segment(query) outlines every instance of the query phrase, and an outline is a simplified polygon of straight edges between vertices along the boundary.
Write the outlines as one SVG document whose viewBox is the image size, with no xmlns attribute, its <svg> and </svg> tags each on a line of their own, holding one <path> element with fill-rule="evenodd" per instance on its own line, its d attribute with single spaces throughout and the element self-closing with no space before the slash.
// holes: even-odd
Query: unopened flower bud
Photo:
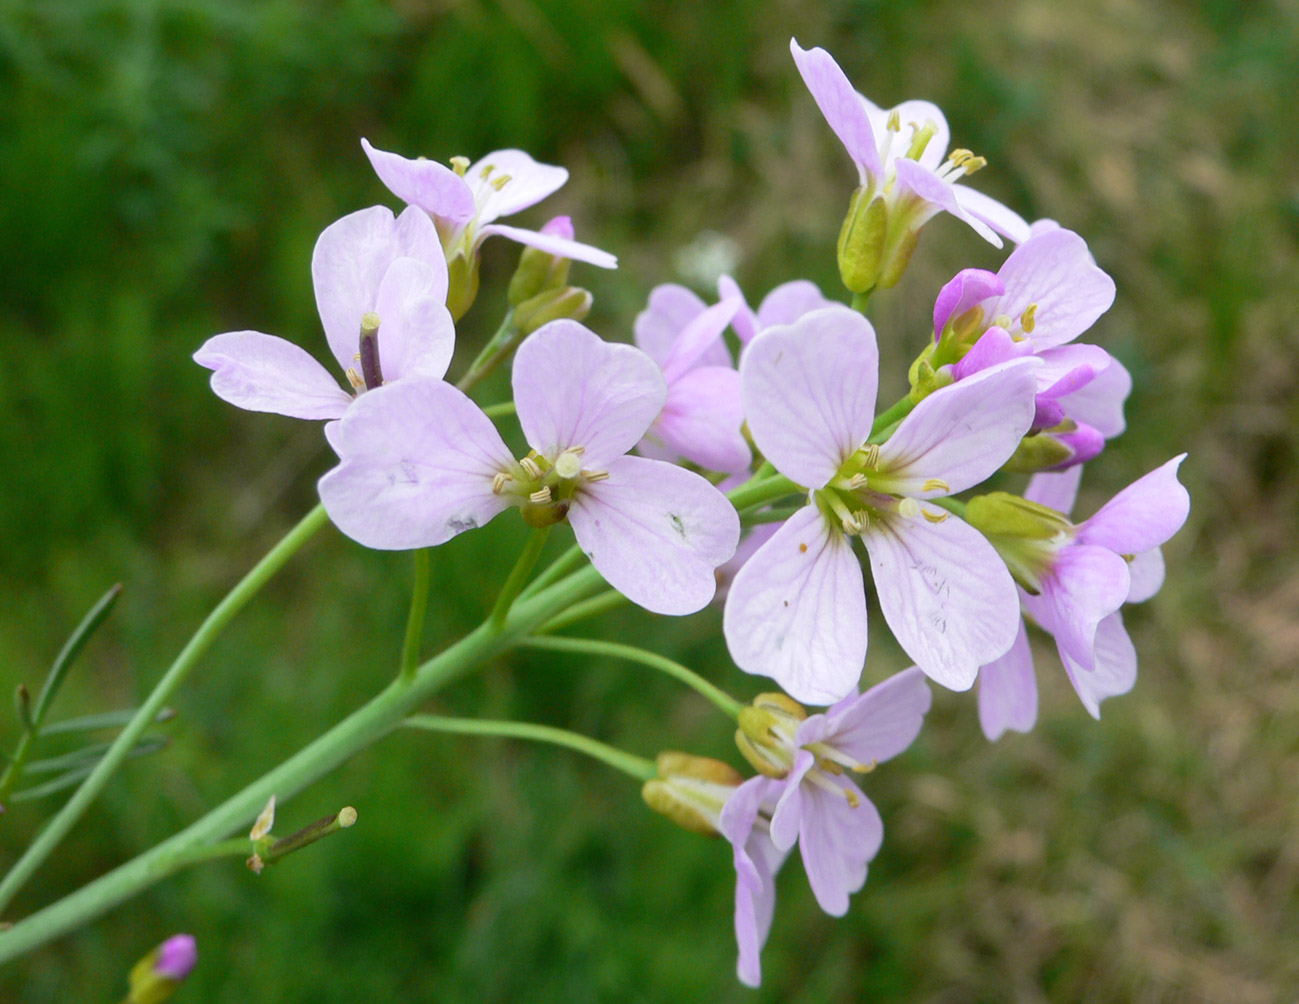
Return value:
<svg viewBox="0 0 1299 1004">
<path fill-rule="evenodd" d="M 472 305 L 476 297 L 479 286 L 479 260 L 477 254 L 460 249 L 448 259 L 448 280 L 447 307 L 454 321 L 459 321 Z"/>
<path fill-rule="evenodd" d="M 1072 538 L 1074 531 L 1073 524 L 1060 512 L 1022 497 L 1004 492 L 995 492 L 970 499 L 965 506 L 964 519 L 981 532 L 995 548 L 1017 582 L 1034 595 L 1040 591 L 1043 577 L 1051 568 L 1059 548 Z"/>
<path fill-rule="evenodd" d="M 888 208 L 884 199 L 874 197 L 874 193 L 865 188 L 859 188 L 854 192 L 838 238 L 838 261 L 841 278 L 846 288 L 855 294 L 865 293 L 875 287 L 880 274 L 888 227 Z"/>
<path fill-rule="evenodd" d="M 526 245 L 521 254 L 519 264 L 510 282 L 507 294 L 507 301 L 513 308 L 547 290 L 559 288 L 566 285 L 572 260 Z M 541 228 L 539 233 L 574 240 L 574 230 L 570 217 L 560 216 L 551 220 Z"/>
<path fill-rule="evenodd" d="M 1003 469 L 1015 473 L 1035 473 L 1043 471 L 1058 471 L 1087 461 L 1098 455 L 1104 449 L 1104 436 L 1092 426 L 1067 419 L 1055 427 L 1023 439 Z"/>
<path fill-rule="evenodd" d="M 720 813 L 726 802 L 743 780 L 740 774 L 731 766 L 719 760 L 671 751 L 660 754 L 656 761 L 658 776 L 646 782 L 642 789 L 642 796 L 649 807 L 689 830 L 709 836 L 719 835 Z"/>
<path fill-rule="evenodd" d="M 126 999 L 127 1004 L 159 1004 L 170 999 L 192 970 L 197 961 L 196 942 L 192 935 L 177 934 L 158 946 L 135 964 L 129 975 L 130 990 Z"/>
<path fill-rule="evenodd" d="M 566 286 L 560 288 L 547 290 L 518 305 L 514 313 L 514 325 L 525 337 L 553 320 L 568 319 L 580 321 L 586 317 L 592 305 L 592 296 L 589 291 L 578 287 Z"/>
<path fill-rule="evenodd" d="M 807 717 L 806 709 L 783 693 L 765 693 L 757 696 L 750 707 L 743 708 L 738 715 L 739 728 L 734 738 L 740 751 L 756 770 L 770 777 L 781 778 L 787 775 L 792 765 L 795 746 L 793 740 L 799 724 Z"/>
</svg>

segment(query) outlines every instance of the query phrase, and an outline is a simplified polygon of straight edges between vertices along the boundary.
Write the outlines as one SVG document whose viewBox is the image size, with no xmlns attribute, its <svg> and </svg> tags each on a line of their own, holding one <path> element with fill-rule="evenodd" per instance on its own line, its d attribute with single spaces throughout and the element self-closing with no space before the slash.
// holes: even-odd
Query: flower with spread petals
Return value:
<svg viewBox="0 0 1299 1004">
<path fill-rule="evenodd" d="M 513 387 L 518 417 L 531 452 L 516 461 L 490 420 L 464 393 L 439 380 L 404 381 L 363 396 L 329 437 L 342 462 L 320 481 L 321 498 L 330 516 L 343 532 L 368 547 L 406 549 L 437 545 L 466 530 L 485 524 L 505 509 L 517 506 L 531 525 L 544 526 L 568 519 L 580 546 L 607 581 L 633 601 L 657 613 L 686 614 L 706 606 L 716 589 L 714 570 L 734 553 L 739 534 L 738 515 L 724 496 L 699 475 L 665 462 L 624 455 L 639 441 L 667 397 L 663 377 L 650 357 L 630 346 L 607 343 L 575 321 L 550 322 L 523 342 L 514 358 Z"/>
<path fill-rule="evenodd" d="M 823 704 L 838 700 L 855 688 L 866 654 L 866 596 L 850 537 L 860 536 L 868 552 L 881 610 L 902 647 L 931 678 L 953 689 L 968 689 L 980 667 L 1005 652 L 1014 639 L 1018 614 L 1014 584 L 1002 560 L 976 530 L 932 501 L 980 483 L 1006 462 L 1032 421 L 1036 360 L 1012 360 L 936 392 L 920 402 L 882 444 L 870 443 L 876 397 L 878 356 L 873 328 L 861 314 L 839 305 L 808 313 L 792 325 L 772 327 L 752 340 L 741 362 L 741 388 L 746 418 L 757 448 L 782 474 L 809 490 L 808 504 L 794 513 L 735 575 L 724 612 L 724 633 L 733 659 L 744 671 L 771 676 L 797 700 Z"/>
<path fill-rule="evenodd" d="M 947 151 L 950 133 L 942 112 L 930 102 L 911 100 L 888 110 L 881 109 L 859 94 L 830 54 L 819 48 L 805 50 L 791 39 L 791 51 L 799 72 L 826 120 L 858 167 L 859 185 L 840 236 L 840 268 L 846 286 L 856 294 L 878 285 L 893 286 L 907 264 L 922 225 L 943 210 L 961 219 L 992 244 L 1002 246 L 998 232 L 1017 242 L 1028 239 L 1029 226 L 1022 218 L 997 201 L 956 181 L 987 163 L 966 149 Z"/>
<path fill-rule="evenodd" d="M 1022 499 L 1000 493 L 972 499 L 966 516 L 986 533 L 1024 585 L 1020 595 L 1026 615 L 1054 637 L 1067 674 L 1089 714 L 1098 719 L 1101 700 L 1128 692 L 1136 682 L 1137 656 L 1119 613 L 1122 603 L 1148 600 L 1162 586 L 1164 567 L 1160 547 L 1183 525 L 1189 511 L 1189 495 L 1176 478 L 1184 453 L 1130 484 L 1087 520 L 1074 525 L 1066 517 L 1076 496 L 1082 468 L 1035 476 Z M 1024 623 L 1010 651 L 980 671 L 979 712 L 984 733 L 993 741 L 1008 729 L 1029 732 L 1036 720 L 1037 686 Z"/>
<path fill-rule="evenodd" d="M 450 362 L 454 345 L 454 325 L 446 307 L 447 271 L 434 227 L 424 214 L 410 209 L 395 218 L 385 207 L 373 207 L 345 216 L 324 230 L 313 251 L 312 273 L 317 305 L 329 346 L 352 387 L 345 392 L 327 370 L 309 354 L 291 342 L 256 331 L 229 332 L 212 337 L 193 355 L 196 362 L 213 371 L 210 384 L 219 397 L 242 408 L 308 419 L 337 419 L 364 391 L 411 376 L 443 377 Z"/>
</svg>

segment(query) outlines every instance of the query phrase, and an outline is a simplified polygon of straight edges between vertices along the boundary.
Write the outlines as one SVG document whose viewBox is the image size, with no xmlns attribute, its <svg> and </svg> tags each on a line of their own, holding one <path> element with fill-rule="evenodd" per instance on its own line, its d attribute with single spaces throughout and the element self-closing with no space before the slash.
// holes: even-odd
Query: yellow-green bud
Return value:
<svg viewBox="0 0 1299 1004">
<path fill-rule="evenodd" d="M 448 282 L 447 307 L 455 321 L 459 321 L 473 304 L 479 288 L 479 256 L 461 250 L 452 255 L 448 262 Z"/>
<path fill-rule="evenodd" d="M 887 289 L 895 286 L 905 272 L 919 239 L 919 229 L 908 229 L 902 236 L 893 252 L 881 264 L 878 284 L 879 288 Z"/>
<path fill-rule="evenodd" d="M 1003 470 L 1013 473 L 1023 473 L 1030 474 L 1054 468 L 1072 458 L 1075 454 L 1069 447 L 1054 436 L 1044 433 L 1040 433 L 1036 435 L 1024 437 L 1012 455 L 1003 466 Z"/>
<path fill-rule="evenodd" d="M 1073 525 L 1064 515 L 1051 508 L 1010 493 L 995 492 L 968 500 L 963 517 L 988 539 L 1005 563 L 1016 581 L 1032 594 L 1040 593 L 1043 576 L 1051 569 L 1058 548 L 1073 535 Z"/>
<path fill-rule="evenodd" d="M 521 252 L 519 264 L 510 282 L 507 294 L 507 302 L 512 307 L 517 307 L 525 301 L 547 290 L 563 287 L 567 284 L 571 263 L 570 259 L 554 255 L 538 248 L 525 246 Z M 559 217 L 544 225 L 540 233 L 562 237 L 569 240 L 573 239 L 572 223 L 565 217 Z"/>
<path fill-rule="evenodd" d="M 751 706 L 741 709 L 738 718 L 739 728 L 735 735 L 736 746 L 755 769 L 767 776 L 778 778 L 786 776 L 793 763 L 793 738 L 798 726 L 807 716 L 805 709 L 786 695 L 778 692 L 757 695 Z"/>
<path fill-rule="evenodd" d="M 552 320 L 562 319 L 583 320 L 589 312 L 592 304 L 592 296 L 589 291 L 578 287 L 567 286 L 545 291 L 518 305 L 514 312 L 514 327 L 526 336 Z"/>
<path fill-rule="evenodd" d="M 649 807 L 689 830 L 708 836 L 719 836 L 717 828 L 722 806 L 744 779 L 733 767 L 719 760 L 670 751 L 660 754 L 656 760 L 657 777 L 646 782 L 642 789 L 643 799 Z"/>
<path fill-rule="evenodd" d="M 889 212 L 884 198 L 876 198 L 871 190 L 859 187 L 853 194 L 848 211 L 842 224 L 838 242 L 838 261 L 841 278 L 846 288 L 854 294 L 864 293 L 875 287 L 880 271 L 881 259 L 887 235 Z"/>
<path fill-rule="evenodd" d="M 133 966 L 128 978 L 130 987 L 125 1004 L 161 1004 L 170 999 L 192 970 L 197 960 L 195 940 L 191 935 L 179 933 L 155 948 Z"/>
</svg>

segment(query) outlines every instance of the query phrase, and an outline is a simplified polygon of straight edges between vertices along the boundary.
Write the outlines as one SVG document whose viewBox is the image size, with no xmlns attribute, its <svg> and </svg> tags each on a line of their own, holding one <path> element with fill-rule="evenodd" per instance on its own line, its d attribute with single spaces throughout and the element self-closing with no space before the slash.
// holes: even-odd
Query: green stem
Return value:
<svg viewBox="0 0 1299 1004">
<path fill-rule="evenodd" d="M 522 599 L 532 595 L 556 581 L 576 567 L 585 556 L 579 545 L 575 543 L 555 560 L 552 564 L 524 589 L 520 595 Z"/>
<path fill-rule="evenodd" d="M 667 658 L 631 645 L 592 639 L 565 637 L 539 637 L 534 635 L 521 639 L 520 646 L 528 648 L 606 656 L 640 663 L 664 673 L 694 689 L 726 715 L 736 719 L 744 705 L 687 667 Z"/>
<path fill-rule="evenodd" d="M 851 304 L 852 309 L 866 315 L 873 288 L 863 293 L 854 293 L 852 297 Z"/>
<path fill-rule="evenodd" d="M 411 600 L 401 659 L 400 678 L 406 682 L 410 682 L 418 665 L 419 653 L 422 641 L 424 620 L 427 612 L 431 572 L 431 558 L 429 549 L 423 548 L 414 552 L 415 571 Z"/>
<path fill-rule="evenodd" d="M 783 507 L 781 508 L 767 509 L 752 511 L 741 517 L 742 526 L 751 526 L 760 524 L 784 521 L 799 511 L 803 507 Z"/>
<path fill-rule="evenodd" d="M 791 494 L 806 494 L 806 490 L 781 474 L 761 480 L 751 480 L 729 492 L 727 496 L 737 510 L 742 510 L 777 500 Z"/>
<path fill-rule="evenodd" d="M 447 718 L 423 715 L 409 717 L 403 724 L 410 727 L 445 733 L 515 738 L 544 742 L 578 751 L 640 780 L 648 780 L 656 776 L 656 767 L 652 761 L 626 752 L 594 739 L 568 730 L 540 724 L 510 721 Z"/>
<path fill-rule="evenodd" d="M 879 434 L 889 430 L 890 426 L 894 425 L 911 412 L 915 408 L 915 403 L 908 394 L 898 401 L 884 412 L 878 415 L 873 423 L 871 436 L 868 441 L 874 442 Z"/>
<path fill-rule="evenodd" d="M 216 607 L 189 641 L 102 759 L 69 800 L 40 833 L 0 884 L 0 911 L 7 907 L 16 893 L 44 861 L 91 804 L 161 709 L 221 632 L 237 613 L 260 589 L 329 519 L 322 506 L 318 505 L 257 563 Z"/>
<path fill-rule="evenodd" d="M 483 379 L 515 348 L 522 337 L 522 333 L 514 326 L 514 315 L 512 309 L 506 313 L 500 326 L 470 365 L 467 371 L 456 384 L 457 389 L 467 393 Z"/>
<path fill-rule="evenodd" d="M 539 632 L 553 632 L 621 606 L 629 600 L 617 590 L 612 589 L 575 604 L 540 627 Z"/>
<path fill-rule="evenodd" d="M 516 406 L 513 400 L 503 402 L 483 408 L 483 413 L 490 418 L 507 417 L 516 414 Z"/>
<path fill-rule="evenodd" d="M 393 730 L 419 703 L 458 678 L 516 644 L 519 638 L 574 602 L 601 581 L 594 569 L 585 569 L 548 590 L 514 606 L 501 629 L 484 624 L 419 667 L 410 686 L 396 682 L 303 749 L 180 832 L 77 891 L 0 932 L 0 965 L 85 923 L 174 872 L 193 849 L 211 844 L 239 828 L 246 828 L 274 793 L 282 805 L 293 795 Z"/>
<path fill-rule="evenodd" d="M 932 504 L 940 507 L 962 518 L 965 516 L 966 503 L 956 499 L 947 497 L 940 497 L 927 500 Z"/>
<path fill-rule="evenodd" d="M 549 532 L 550 527 L 542 527 L 533 529 L 523 550 L 505 583 L 490 615 L 489 623 L 496 627 L 503 624 L 512 605 L 521 592 L 539 557 Z"/>
</svg>

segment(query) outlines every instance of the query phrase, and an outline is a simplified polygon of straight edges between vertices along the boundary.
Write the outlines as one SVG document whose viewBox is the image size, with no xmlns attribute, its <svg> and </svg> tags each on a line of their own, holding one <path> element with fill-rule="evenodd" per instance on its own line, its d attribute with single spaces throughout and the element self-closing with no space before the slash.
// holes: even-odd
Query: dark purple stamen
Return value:
<svg viewBox="0 0 1299 1004">
<path fill-rule="evenodd" d="M 376 313 L 369 312 L 362 316 L 359 353 L 362 377 L 367 390 L 376 388 L 384 382 L 379 358 L 378 335 L 380 319 Z"/>
</svg>

